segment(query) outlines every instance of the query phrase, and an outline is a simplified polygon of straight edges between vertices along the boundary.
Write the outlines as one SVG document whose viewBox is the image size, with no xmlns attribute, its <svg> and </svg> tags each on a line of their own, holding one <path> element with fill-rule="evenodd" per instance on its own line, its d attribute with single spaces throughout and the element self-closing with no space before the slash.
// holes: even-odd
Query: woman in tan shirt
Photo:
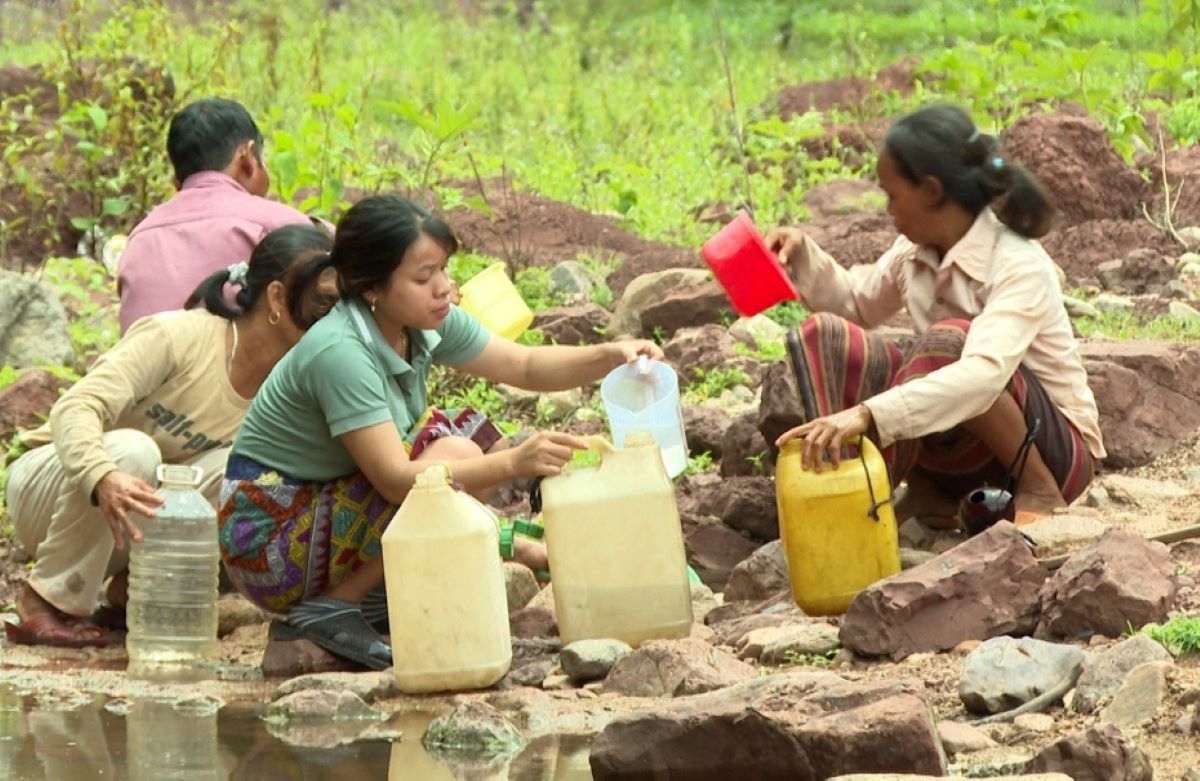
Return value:
<svg viewBox="0 0 1200 781">
<path fill-rule="evenodd" d="M 819 470 L 824 453 L 836 464 L 843 441 L 869 433 L 885 451 L 895 484 L 907 479 L 911 489 L 922 488 L 936 514 L 949 517 L 962 494 L 984 483 L 1000 486 L 1030 433 L 1031 447 L 1015 493 L 1014 510 L 1024 522 L 1078 498 L 1093 476 L 1095 462 L 1105 455 L 1095 403 L 1064 306 L 1056 268 L 1036 239 L 1050 230 L 1054 209 L 1032 175 L 1003 156 L 996 137 L 980 132 L 962 109 L 950 106 L 932 106 L 896 120 L 883 142 L 876 176 L 888 199 L 888 212 L 901 236 L 876 263 L 844 269 L 798 228 L 776 228 L 765 237 L 789 270 L 807 307 L 816 312 L 789 336 L 789 350 L 806 409 L 806 422 L 778 437 L 777 444 L 802 437 L 804 466 Z M 869 331 L 905 308 L 919 336 L 906 353 Z"/>
<path fill-rule="evenodd" d="M 332 283 L 320 285 L 316 296 L 304 296 L 317 259 L 331 248 L 329 232 L 314 225 L 290 225 L 271 232 L 254 249 L 250 260 L 218 271 L 202 282 L 186 306 L 204 302 L 210 311 L 172 311 L 142 318 L 55 403 L 45 426 L 22 435 L 22 443 L 30 449 L 8 467 L 7 508 L 19 542 L 35 560 L 15 603 L 21 623 L 4 625 L 9 642 L 76 647 L 107 645 L 108 634 L 91 619 L 103 583 L 109 577 L 108 598 L 122 618 L 129 539 L 140 540 L 136 515 L 152 515 L 161 502 L 153 484 L 159 463 L 191 464 L 205 471 L 201 490 L 214 504 L 231 442 L 253 397 L 270 370 L 336 296 Z M 232 304 L 223 297 L 227 283 L 238 291 Z"/>
</svg>

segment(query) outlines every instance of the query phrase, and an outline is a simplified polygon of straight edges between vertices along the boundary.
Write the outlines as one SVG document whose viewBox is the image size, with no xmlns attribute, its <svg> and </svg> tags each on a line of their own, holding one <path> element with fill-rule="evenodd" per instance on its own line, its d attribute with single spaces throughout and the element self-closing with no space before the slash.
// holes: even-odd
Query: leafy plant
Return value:
<svg viewBox="0 0 1200 781">
<path fill-rule="evenodd" d="M 687 463 L 685 469 L 685 474 L 690 475 L 694 475 L 712 471 L 716 468 L 712 454 L 708 450 L 704 452 L 688 456 Z"/>
<path fill-rule="evenodd" d="M 692 401 L 697 403 L 720 396 L 723 391 L 741 385 L 747 385 L 750 381 L 749 376 L 741 369 L 719 367 L 708 370 L 698 367 L 693 369 L 693 378 L 688 382 L 686 396 Z"/>
<path fill-rule="evenodd" d="M 738 341 L 734 346 L 733 350 L 735 354 L 753 358 L 765 362 L 771 362 L 782 359 L 786 356 L 786 346 L 781 342 L 763 342 L 756 348 L 752 348 Z"/>
<path fill-rule="evenodd" d="M 826 668 L 830 666 L 837 651 L 832 651 L 825 654 L 805 653 L 793 651 L 786 651 L 784 657 L 783 666 L 802 666 Z"/>
<path fill-rule="evenodd" d="M 1143 628 L 1142 632 L 1160 643 L 1175 656 L 1188 657 L 1200 653 L 1200 617 L 1176 617 L 1160 625 L 1150 625 Z"/>
</svg>

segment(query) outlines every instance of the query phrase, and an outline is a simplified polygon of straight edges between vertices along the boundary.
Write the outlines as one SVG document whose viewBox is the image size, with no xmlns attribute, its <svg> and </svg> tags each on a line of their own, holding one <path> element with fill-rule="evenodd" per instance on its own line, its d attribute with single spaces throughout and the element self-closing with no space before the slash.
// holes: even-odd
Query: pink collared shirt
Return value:
<svg viewBox="0 0 1200 781">
<path fill-rule="evenodd" d="M 921 334 L 939 320 L 962 318 L 972 322 L 960 360 L 885 392 L 866 401 L 884 446 L 948 429 L 989 410 L 1021 363 L 1039 379 L 1050 400 L 1078 430 L 1094 458 L 1105 457 L 1096 404 L 1062 298 L 1062 291 L 1054 264 L 1038 242 L 1022 237 L 1004 226 L 990 209 L 983 210 L 962 240 L 953 246 L 940 263 L 935 251 L 900 237 L 877 262 L 844 269 L 809 237 L 788 262 L 798 289 L 810 310 L 834 313 L 867 328 L 876 327 L 904 308 Z"/>
<path fill-rule="evenodd" d="M 177 194 L 154 209 L 131 233 L 118 265 L 118 291 L 120 298 L 120 325 L 122 333 L 139 318 L 164 311 L 179 309 L 198 284 L 209 275 L 236 262 L 248 260 L 253 249 L 268 232 L 285 225 L 310 222 L 308 217 L 292 207 L 251 194 L 233 179 L 218 171 L 203 171 L 188 177 Z"/>
</svg>

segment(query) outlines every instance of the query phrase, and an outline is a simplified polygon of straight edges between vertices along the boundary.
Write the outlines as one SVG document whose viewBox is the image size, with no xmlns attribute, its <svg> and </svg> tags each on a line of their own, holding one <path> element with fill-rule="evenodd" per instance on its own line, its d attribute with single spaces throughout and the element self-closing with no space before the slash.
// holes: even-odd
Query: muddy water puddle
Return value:
<svg viewBox="0 0 1200 781">
<path fill-rule="evenodd" d="M 591 738 L 571 736 L 537 738 L 515 759 L 472 760 L 427 753 L 419 740 L 433 714 L 418 712 L 396 714 L 386 724 L 370 726 L 376 735 L 401 736 L 397 739 L 353 739 L 361 735 L 365 725 L 317 721 L 305 726 L 269 724 L 260 718 L 261 707 L 232 703 L 220 708 L 201 697 L 178 706 L 168 701 L 77 694 L 61 699 L 25 695 L 8 686 L 0 686 L 0 778 L 15 781 L 72 781 L 88 779 L 124 779 L 128 781 L 292 781 L 445 781 L 467 778 L 480 781 L 581 781 L 591 778 L 587 758 Z"/>
</svg>

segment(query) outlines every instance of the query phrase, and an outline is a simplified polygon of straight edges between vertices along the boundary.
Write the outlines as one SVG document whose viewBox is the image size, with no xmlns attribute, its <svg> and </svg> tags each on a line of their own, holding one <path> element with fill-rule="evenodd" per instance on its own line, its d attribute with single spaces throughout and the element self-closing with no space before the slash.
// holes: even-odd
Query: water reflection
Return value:
<svg viewBox="0 0 1200 781">
<path fill-rule="evenodd" d="M 329 748 L 297 744 L 273 737 L 255 707 L 228 706 L 216 712 L 157 701 L 138 701 L 123 708 L 123 701 L 87 698 L 67 702 L 20 696 L 0 686 L 0 779 L 19 781 L 74 781 L 78 779 L 116 779 L 127 781 L 345 781 L 363 779 L 395 781 L 582 781 L 592 778 L 587 761 L 589 738 L 548 736 L 532 741 L 520 757 L 479 762 L 425 752 L 419 740 L 433 714 L 411 713 L 397 715 L 385 727 L 404 732 L 400 741 L 366 740 Z"/>
</svg>

